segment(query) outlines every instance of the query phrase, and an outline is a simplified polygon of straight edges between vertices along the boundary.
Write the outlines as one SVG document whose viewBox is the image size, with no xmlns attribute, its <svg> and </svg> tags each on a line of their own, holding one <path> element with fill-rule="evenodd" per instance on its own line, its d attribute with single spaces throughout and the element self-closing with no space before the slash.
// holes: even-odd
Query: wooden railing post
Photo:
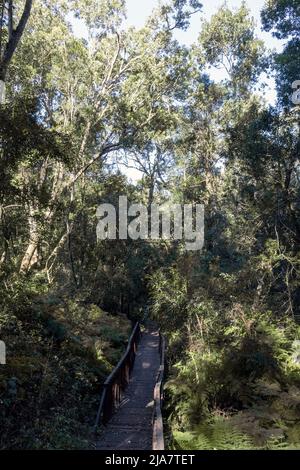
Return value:
<svg viewBox="0 0 300 470">
<path fill-rule="evenodd" d="M 165 366 L 165 340 L 160 333 L 159 351 L 160 355 L 160 365 L 154 390 L 154 399 L 153 422 L 153 429 L 152 450 L 164 450 L 165 448 L 164 442 L 163 423 L 162 411 L 163 393 L 163 385 Z"/>
</svg>

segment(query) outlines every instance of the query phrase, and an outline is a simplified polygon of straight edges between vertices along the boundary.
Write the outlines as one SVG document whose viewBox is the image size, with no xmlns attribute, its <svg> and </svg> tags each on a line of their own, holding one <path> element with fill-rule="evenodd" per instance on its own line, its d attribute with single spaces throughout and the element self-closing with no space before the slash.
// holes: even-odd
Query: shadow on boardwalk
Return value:
<svg viewBox="0 0 300 470">
<path fill-rule="evenodd" d="M 143 333 L 138 349 L 129 385 L 126 390 L 119 409 L 108 424 L 103 430 L 102 434 L 96 444 L 96 449 L 101 450 L 152 450 L 152 427 L 153 401 L 153 396 L 156 379 L 160 363 L 159 346 L 159 333 L 155 325 L 149 323 L 146 329 Z"/>
</svg>

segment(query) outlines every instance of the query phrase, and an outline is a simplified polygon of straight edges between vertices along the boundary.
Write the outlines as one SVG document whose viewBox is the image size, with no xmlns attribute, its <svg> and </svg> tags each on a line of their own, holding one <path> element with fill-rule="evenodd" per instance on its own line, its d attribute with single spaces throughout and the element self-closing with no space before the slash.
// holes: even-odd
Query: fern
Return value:
<svg viewBox="0 0 300 470">
<path fill-rule="evenodd" d="M 174 443 L 174 448 L 182 450 L 300 450 L 299 439 L 300 427 L 298 424 L 289 430 L 286 437 L 283 435 L 280 437 L 274 435 L 259 444 L 255 440 L 255 435 L 251 436 L 234 424 L 231 418 L 215 417 L 211 421 L 205 422 L 200 425 L 192 431 L 188 432 L 182 432 L 176 431 L 173 433 Z"/>
<path fill-rule="evenodd" d="M 176 444 L 176 448 L 179 448 L 183 450 L 252 450 L 256 448 L 251 438 L 246 434 L 240 431 L 230 423 L 230 421 L 223 418 L 215 418 L 212 422 L 202 423 L 194 432 L 174 432 L 174 437 Z"/>
</svg>

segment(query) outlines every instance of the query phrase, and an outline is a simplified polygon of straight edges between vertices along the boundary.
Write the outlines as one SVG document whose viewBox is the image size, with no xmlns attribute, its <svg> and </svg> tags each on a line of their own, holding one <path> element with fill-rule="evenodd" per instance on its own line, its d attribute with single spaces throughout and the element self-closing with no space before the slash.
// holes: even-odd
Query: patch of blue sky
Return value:
<svg viewBox="0 0 300 470">
<path fill-rule="evenodd" d="M 209 21 L 212 15 L 224 4 L 224 0 L 203 0 L 203 6 L 202 11 L 191 17 L 190 26 L 187 31 L 182 31 L 178 30 L 173 33 L 175 37 L 180 43 L 188 46 L 196 42 L 201 28 L 202 21 Z M 158 6 L 160 0 L 127 0 L 127 17 L 125 26 L 134 26 L 138 28 L 142 27 L 154 8 Z M 279 51 L 282 50 L 283 42 L 273 37 L 271 33 L 262 30 L 260 14 L 266 0 L 249 0 L 245 2 L 251 13 L 256 23 L 256 30 L 257 36 L 263 40 L 267 49 Z M 276 101 L 276 95 L 274 78 L 263 74 L 259 86 L 265 84 L 262 90 L 258 91 L 267 103 L 274 105 Z M 81 20 L 70 17 L 69 19 L 72 24 L 74 34 L 79 37 L 87 38 L 87 30 L 84 24 Z M 212 67 L 209 71 L 211 78 L 215 81 L 219 82 L 226 78 L 226 72 L 222 69 Z M 233 8 L 239 8 L 242 4 L 244 0 L 227 0 L 228 7 Z"/>
<path fill-rule="evenodd" d="M 244 2 L 241 0 L 227 0 L 225 3 L 224 0 L 202 0 L 202 11 L 196 14 L 191 17 L 190 26 L 186 31 L 175 30 L 174 34 L 175 38 L 182 44 L 189 46 L 197 41 L 201 27 L 202 21 L 209 21 L 213 14 L 217 12 L 220 7 L 226 3 L 229 8 L 237 9 L 244 3 L 245 3 L 256 23 L 256 33 L 259 38 L 263 40 L 266 48 L 279 52 L 283 49 L 284 42 L 273 37 L 271 32 L 266 32 L 262 30 L 261 17 L 260 15 L 266 0 L 248 0 Z M 143 27 L 147 19 L 155 7 L 159 5 L 160 0 L 127 0 L 127 17 L 124 27 L 128 27 L 133 26 L 137 28 Z M 266 103 L 273 105 L 276 103 L 276 93 L 274 77 L 270 76 L 264 72 L 257 87 L 257 92 Z M 74 34 L 78 37 L 88 38 L 87 29 L 82 21 L 70 16 L 69 19 L 72 25 Z M 226 72 L 222 69 L 211 67 L 208 72 L 213 81 L 220 82 L 226 78 Z M 132 170 L 130 172 L 131 180 L 137 180 L 140 173 Z"/>
</svg>

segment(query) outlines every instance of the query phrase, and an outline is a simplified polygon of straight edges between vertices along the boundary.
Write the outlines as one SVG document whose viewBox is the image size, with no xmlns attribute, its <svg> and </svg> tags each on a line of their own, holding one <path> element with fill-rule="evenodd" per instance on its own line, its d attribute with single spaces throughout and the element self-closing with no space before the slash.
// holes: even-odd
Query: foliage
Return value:
<svg viewBox="0 0 300 470">
<path fill-rule="evenodd" d="M 249 12 L 244 3 L 237 12 L 233 12 L 226 6 L 221 7 L 218 12 L 214 15 L 209 23 L 207 21 L 204 25 L 199 38 L 200 44 L 203 49 L 206 61 L 211 65 L 218 67 L 224 67 L 228 75 L 231 82 L 231 90 L 238 92 L 247 90 L 250 84 L 254 82 L 264 66 L 263 55 L 263 43 L 254 36 L 254 26 L 253 21 L 249 17 Z"/>
<path fill-rule="evenodd" d="M 298 0 L 273 0 L 268 2 L 262 12 L 262 20 L 265 30 L 271 31 L 274 36 L 281 39 L 289 39 L 282 52 L 274 55 L 273 59 L 276 72 L 276 78 L 279 95 L 279 101 L 284 107 L 289 109 L 291 106 L 291 86 L 294 81 L 298 79 L 297 74 L 299 70 L 299 55 L 300 43 L 299 39 L 300 25 L 299 21 L 300 13 L 300 8 Z"/>
<path fill-rule="evenodd" d="M 1 410 L 1 419 L 5 424 L 6 432 L 1 434 L 0 447 L 14 449 L 18 448 L 35 449 L 67 449 L 90 448 L 92 442 L 91 431 L 99 402 L 101 384 L 120 358 L 125 348 L 130 331 L 130 323 L 125 316 L 107 314 L 94 305 L 83 305 L 74 300 L 66 300 L 52 293 L 51 295 L 44 292 L 34 279 L 24 280 L 20 283 L 13 284 L 11 293 L 3 291 L 0 320 L 1 337 L 7 345 L 8 355 L 7 365 L 0 369 Z"/>
<path fill-rule="evenodd" d="M 125 27 L 126 1 L 52 0 L 2 2 L 0 10 L 0 64 L 2 68 L 4 45 L 11 43 L 13 52 L 5 66 L 6 102 L 0 103 L 0 334 L 8 348 L 8 365 L 0 368 L 0 416 L 5 429 L 0 438 L 0 448 L 68 449 L 89 448 L 92 444 L 90 429 L 99 400 L 101 384 L 123 352 L 130 329 L 130 321 L 141 317 L 146 305 L 168 339 L 167 419 L 172 435 L 170 446 L 177 448 L 234 449 L 299 448 L 299 401 L 300 237 L 299 108 L 290 102 L 291 84 L 299 78 L 299 2 L 292 0 L 274 0 L 267 2 L 261 14 L 264 29 L 287 41 L 281 54 L 267 52 L 245 4 L 233 11 L 224 4 L 209 21 L 199 23 L 199 39 L 187 47 L 175 39 L 174 30 L 186 30 L 193 15 L 205 9 L 198 0 L 167 0 L 159 3 L 142 28 Z M 205 204 L 205 245 L 201 252 L 186 252 L 184 241 L 155 240 L 96 240 L 96 209 L 101 202 L 118 206 L 119 196 L 126 195 L 130 203 Z M 264 89 L 263 73 L 275 74 L 279 102 L 271 108 L 260 96 Z M 11 27 L 31 3 L 30 14 L 18 39 Z M 135 184 L 121 171 L 125 168 L 139 170 L 141 177 Z M 218 82 L 211 80 L 212 67 L 218 67 L 223 79 Z M 82 38 L 73 30 L 75 18 L 82 27 Z"/>
<path fill-rule="evenodd" d="M 156 300 L 153 305 L 155 317 L 160 319 L 169 340 L 168 356 L 173 363 L 166 387 L 169 422 L 174 432 L 174 445 L 178 448 L 188 449 L 191 444 L 194 449 L 252 448 L 287 447 L 300 444 L 289 438 L 297 427 L 299 420 L 299 364 L 295 350 L 300 333 L 299 327 L 291 320 L 283 317 L 275 319 L 273 312 L 266 311 L 258 312 L 252 307 L 228 301 L 227 307 L 224 299 L 213 303 L 207 296 L 205 289 L 196 292 L 189 301 L 189 295 L 166 298 L 166 287 L 162 294 L 160 281 L 156 275 L 152 282 L 152 294 Z M 210 423 L 211 415 L 220 413 L 221 423 Z M 229 281 L 227 276 L 222 276 L 223 289 Z M 222 429 L 223 424 L 227 432 L 223 435 Z M 272 443 L 268 441 L 274 438 L 278 439 Z M 224 422 L 222 415 L 227 416 Z"/>
</svg>

